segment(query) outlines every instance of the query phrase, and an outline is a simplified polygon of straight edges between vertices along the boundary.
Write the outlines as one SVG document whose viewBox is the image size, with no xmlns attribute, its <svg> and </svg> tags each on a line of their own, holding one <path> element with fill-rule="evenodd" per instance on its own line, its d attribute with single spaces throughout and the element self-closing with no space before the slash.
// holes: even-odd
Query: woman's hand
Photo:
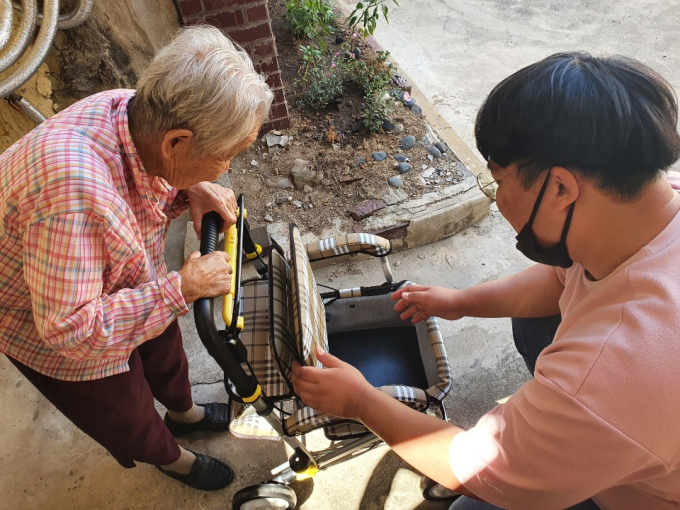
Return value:
<svg viewBox="0 0 680 510">
<path fill-rule="evenodd" d="M 394 308 L 402 320 L 410 319 L 414 323 L 420 322 L 430 317 L 438 317 L 449 320 L 458 320 L 466 315 L 462 309 L 463 302 L 461 290 L 414 285 L 409 285 L 398 290 L 391 296 L 393 300 L 399 300 Z"/>
<path fill-rule="evenodd" d="M 179 271 L 181 278 L 181 291 L 187 305 L 200 298 L 222 296 L 228 294 L 231 289 L 231 279 L 232 269 L 229 263 L 229 255 L 222 251 L 216 251 L 204 256 L 197 251 L 193 251 L 186 260 L 183 267 Z"/>
<path fill-rule="evenodd" d="M 224 232 L 229 227 L 235 223 L 237 205 L 235 196 L 233 191 L 218 184 L 207 182 L 201 182 L 185 190 L 190 204 L 190 211 L 195 231 L 200 240 L 202 218 L 207 213 L 213 211 L 217 212 L 221 217 L 223 221 L 221 232 Z"/>
<path fill-rule="evenodd" d="M 350 419 L 359 419 L 360 410 L 362 401 L 369 391 L 377 390 L 369 384 L 360 372 L 355 368 L 318 347 L 316 353 L 325 368 L 321 369 L 316 367 L 302 366 L 295 361 L 292 365 L 291 381 L 296 393 L 305 404 L 319 411 L 335 416 Z"/>
</svg>

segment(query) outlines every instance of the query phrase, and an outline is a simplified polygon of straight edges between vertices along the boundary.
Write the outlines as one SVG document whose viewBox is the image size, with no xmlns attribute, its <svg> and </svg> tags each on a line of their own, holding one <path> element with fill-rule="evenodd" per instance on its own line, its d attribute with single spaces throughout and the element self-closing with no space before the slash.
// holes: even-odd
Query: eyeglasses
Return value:
<svg viewBox="0 0 680 510">
<path fill-rule="evenodd" d="M 484 194 L 486 196 L 492 200 L 496 201 L 496 195 L 498 187 L 497 180 L 494 179 L 490 172 L 480 172 L 476 178 L 477 184 L 479 188 Z M 520 166 L 504 175 L 503 178 L 519 170 Z"/>
</svg>

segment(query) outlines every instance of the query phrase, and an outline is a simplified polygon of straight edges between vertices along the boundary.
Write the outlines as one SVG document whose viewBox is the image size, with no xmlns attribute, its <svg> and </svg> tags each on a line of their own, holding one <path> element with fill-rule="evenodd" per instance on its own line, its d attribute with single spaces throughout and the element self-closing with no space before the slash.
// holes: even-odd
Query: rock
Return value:
<svg viewBox="0 0 680 510">
<path fill-rule="evenodd" d="M 361 57 L 361 51 L 359 47 L 356 47 L 352 52 L 355 58 L 358 59 Z"/>
<path fill-rule="evenodd" d="M 304 189 L 305 185 L 314 183 L 315 184 L 320 183 L 324 176 L 319 172 L 313 171 L 309 168 L 309 162 L 301 159 L 295 159 L 293 167 L 291 170 L 295 187 L 300 190 Z"/>
<path fill-rule="evenodd" d="M 295 207 L 300 208 L 302 208 L 303 204 L 298 200 L 293 200 L 292 203 Z"/>
<path fill-rule="evenodd" d="M 404 106 L 411 108 L 416 105 L 416 100 L 413 98 L 409 98 L 411 99 L 405 100 L 403 102 Z"/>
<path fill-rule="evenodd" d="M 408 158 L 402 155 L 395 155 L 394 157 L 397 161 L 401 163 L 409 161 L 408 160 Z"/>
<path fill-rule="evenodd" d="M 286 189 L 293 188 L 293 184 L 291 182 L 287 177 L 283 176 L 273 176 L 266 179 L 265 184 L 268 188 Z"/>
<path fill-rule="evenodd" d="M 449 148 L 445 143 L 441 142 L 438 142 L 433 145 L 442 153 L 445 153 L 449 151 L 450 150 Z"/>
<path fill-rule="evenodd" d="M 392 123 L 389 119 L 385 119 L 382 124 L 382 129 L 387 133 L 396 131 L 397 127 L 396 125 Z"/>
<path fill-rule="evenodd" d="M 338 33 L 335 37 L 335 44 L 340 45 L 338 44 L 342 44 L 345 40 L 343 36 L 342 35 Z"/>
<path fill-rule="evenodd" d="M 269 132 L 265 137 L 265 142 L 269 148 L 276 146 L 280 146 L 282 147 L 287 144 L 289 140 L 289 136 L 284 136 L 276 135 L 272 132 Z"/>
<path fill-rule="evenodd" d="M 333 151 L 337 151 L 341 148 L 339 144 L 337 144 L 333 143 L 332 146 Z"/>
<path fill-rule="evenodd" d="M 414 136 L 410 135 L 407 135 L 401 139 L 400 144 L 399 144 L 401 148 L 405 150 L 409 150 L 413 148 L 415 145 L 416 140 Z"/>
<path fill-rule="evenodd" d="M 395 133 L 400 133 L 404 132 L 404 128 L 403 124 L 397 124 L 396 126 Z"/>
<path fill-rule="evenodd" d="M 340 183 L 344 184 L 348 184 L 362 180 L 365 177 L 361 176 L 343 175 L 339 177 L 339 179 Z"/>
<path fill-rule="evenodd" d="M 423 172 L 422 177 L 427 178 L 431 177 L 434 174 L 435 170 L 434 168 L 428 168 Z"/>
<path fill-rule="evenodd" d="M 305 193 L 310 193 L 314 190 L 313 189 L 311 186 L 307 185 L 305 185 L 303 189 Z"/>
<path fill-rule="evenodd" d="M 382 161 L 386 159 L 388 157 L 387 156 L 386 152 L 382 151 L 375 151 L 377 152 L 373 152 L 372 157 L 375 161 Z"/>
<path fill-rule="evenodd" d="M 344 58 L 347 59 L 351 58 L 352 57 L 352 53 L 348 51 L 345 51 L 344 54 Z"/>
<path fill-rule="evenodd" d="M 356 166 L 361 167 L 365 167 L 367 163 L 365 158 L 361 157 L 357 157 L 355 161 Z"/>
<path fill-rule="evenodd" d="M 387 204 L 384 200 L 378 199 L 372 199 L 363 201 L 349 209 L 348 212 L 355 221 L 359 221 L 371 215 L 377 211 L 387 206 Z"/>
<path fill-rule="evenodd" d="M 273 222 L 274 221 L 273 217 L 269 214 L 266 214 L 264 217 L 265 221 L 269 222 Z"/>
<path fill-rule="evenodd" d="M 421 106 L 415 105 L 410 108 L 411 113 L 412 113 L 418 116 L 422 116 L 423 114 Z"/>
<path fill-rule="evenodd" d="M 394 187 L 395 188 L 399 188 L 403 186 L 403 182 L 398 176 L 394 176 L 388 179 L 388 184 Z"/>
<path fill-rule="evenodd" d="M 251 163 L 251 165 L 255 167 L 258 166 L 259 163 L 255 160 L 252 160 Z"/>
<path fill-rule="evenodd" d="M 404 163 L 399 163 L 397 166 L 397 170 L 402 174 L 409 172 L 413 168 L 410 164 L 403 162 Z"/>
<path fill-rule="evenodd" d="M 442 154 L 438 148 L 433 146 L 428 146 L 427 149 L 428 153 L 434 157 L 435 158 L 441 158 L 442 156 Z"/>
</svg>

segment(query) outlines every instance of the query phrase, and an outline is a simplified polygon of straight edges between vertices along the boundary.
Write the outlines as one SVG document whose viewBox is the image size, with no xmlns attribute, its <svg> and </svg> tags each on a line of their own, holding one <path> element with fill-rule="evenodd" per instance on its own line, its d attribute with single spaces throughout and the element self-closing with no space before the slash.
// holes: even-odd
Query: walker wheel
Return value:
<svg viewBox="0 0 680 510">
<path fill-rule="evenodd" d="M 232 510 L 292 510 L 296 509 L 297 499 L 295 492 L 288 486 L 277 483 L 264 483 L 262 484 L 250 486 L 240 490 L 234 495 L 232 502 Z"/>
<path fill-rule="evenodd" d="M 424 499 L 431 501 L 446 501 L 450 502 L 461 496 L 461 494 L 457 492 L 444 487 L 428 477 L 422 475 L 420 486 L 421 491 Z"/>
</svg>

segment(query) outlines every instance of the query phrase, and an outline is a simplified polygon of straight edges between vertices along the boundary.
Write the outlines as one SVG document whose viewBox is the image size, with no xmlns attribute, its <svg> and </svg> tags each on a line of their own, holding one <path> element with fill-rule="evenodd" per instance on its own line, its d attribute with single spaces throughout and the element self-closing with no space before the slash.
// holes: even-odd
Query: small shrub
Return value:
<svg viewBox="0 0 680 510">
<path fill-rule="evenodd" d="M 334 30 L 336 17 L 333 11 L 333 5 L 331 1 L 327 0 L 289 0 L 286 4 L 288 18 L 290 22 L 294 35 L 299 38 L 318 39 L 319 43 L 325 47 L 325 44 L 321 38 L 322 35 L 330 33 Z"/>
<path fill-rule="evenodd" d="M 352 32 L 356 32 L 360 33 L 365 37 L 373 34 L 381 14 L 387 23 L 389 23 L 388 16 L 389 9 L 387 5 L 388 0 L 366 0 L 357 3 L 347 19 L 347 23 Z M 392 0 L 395 5 L 399 5 L 397 0 Z"/>
<path fill-rule="evenodd" d="M 300 46 L 305 64 L 305 69 L 302 77 L 295 81 L 295 85 L 299 90 L 298 101 L 300 105 L 314 109 L 320 110 L 325 108 L 342 94 L 343 86 L 343 77 L 340 68 L 333 59 L 329 64 L 318 48 L 311 46 Z"/>
</svg>

